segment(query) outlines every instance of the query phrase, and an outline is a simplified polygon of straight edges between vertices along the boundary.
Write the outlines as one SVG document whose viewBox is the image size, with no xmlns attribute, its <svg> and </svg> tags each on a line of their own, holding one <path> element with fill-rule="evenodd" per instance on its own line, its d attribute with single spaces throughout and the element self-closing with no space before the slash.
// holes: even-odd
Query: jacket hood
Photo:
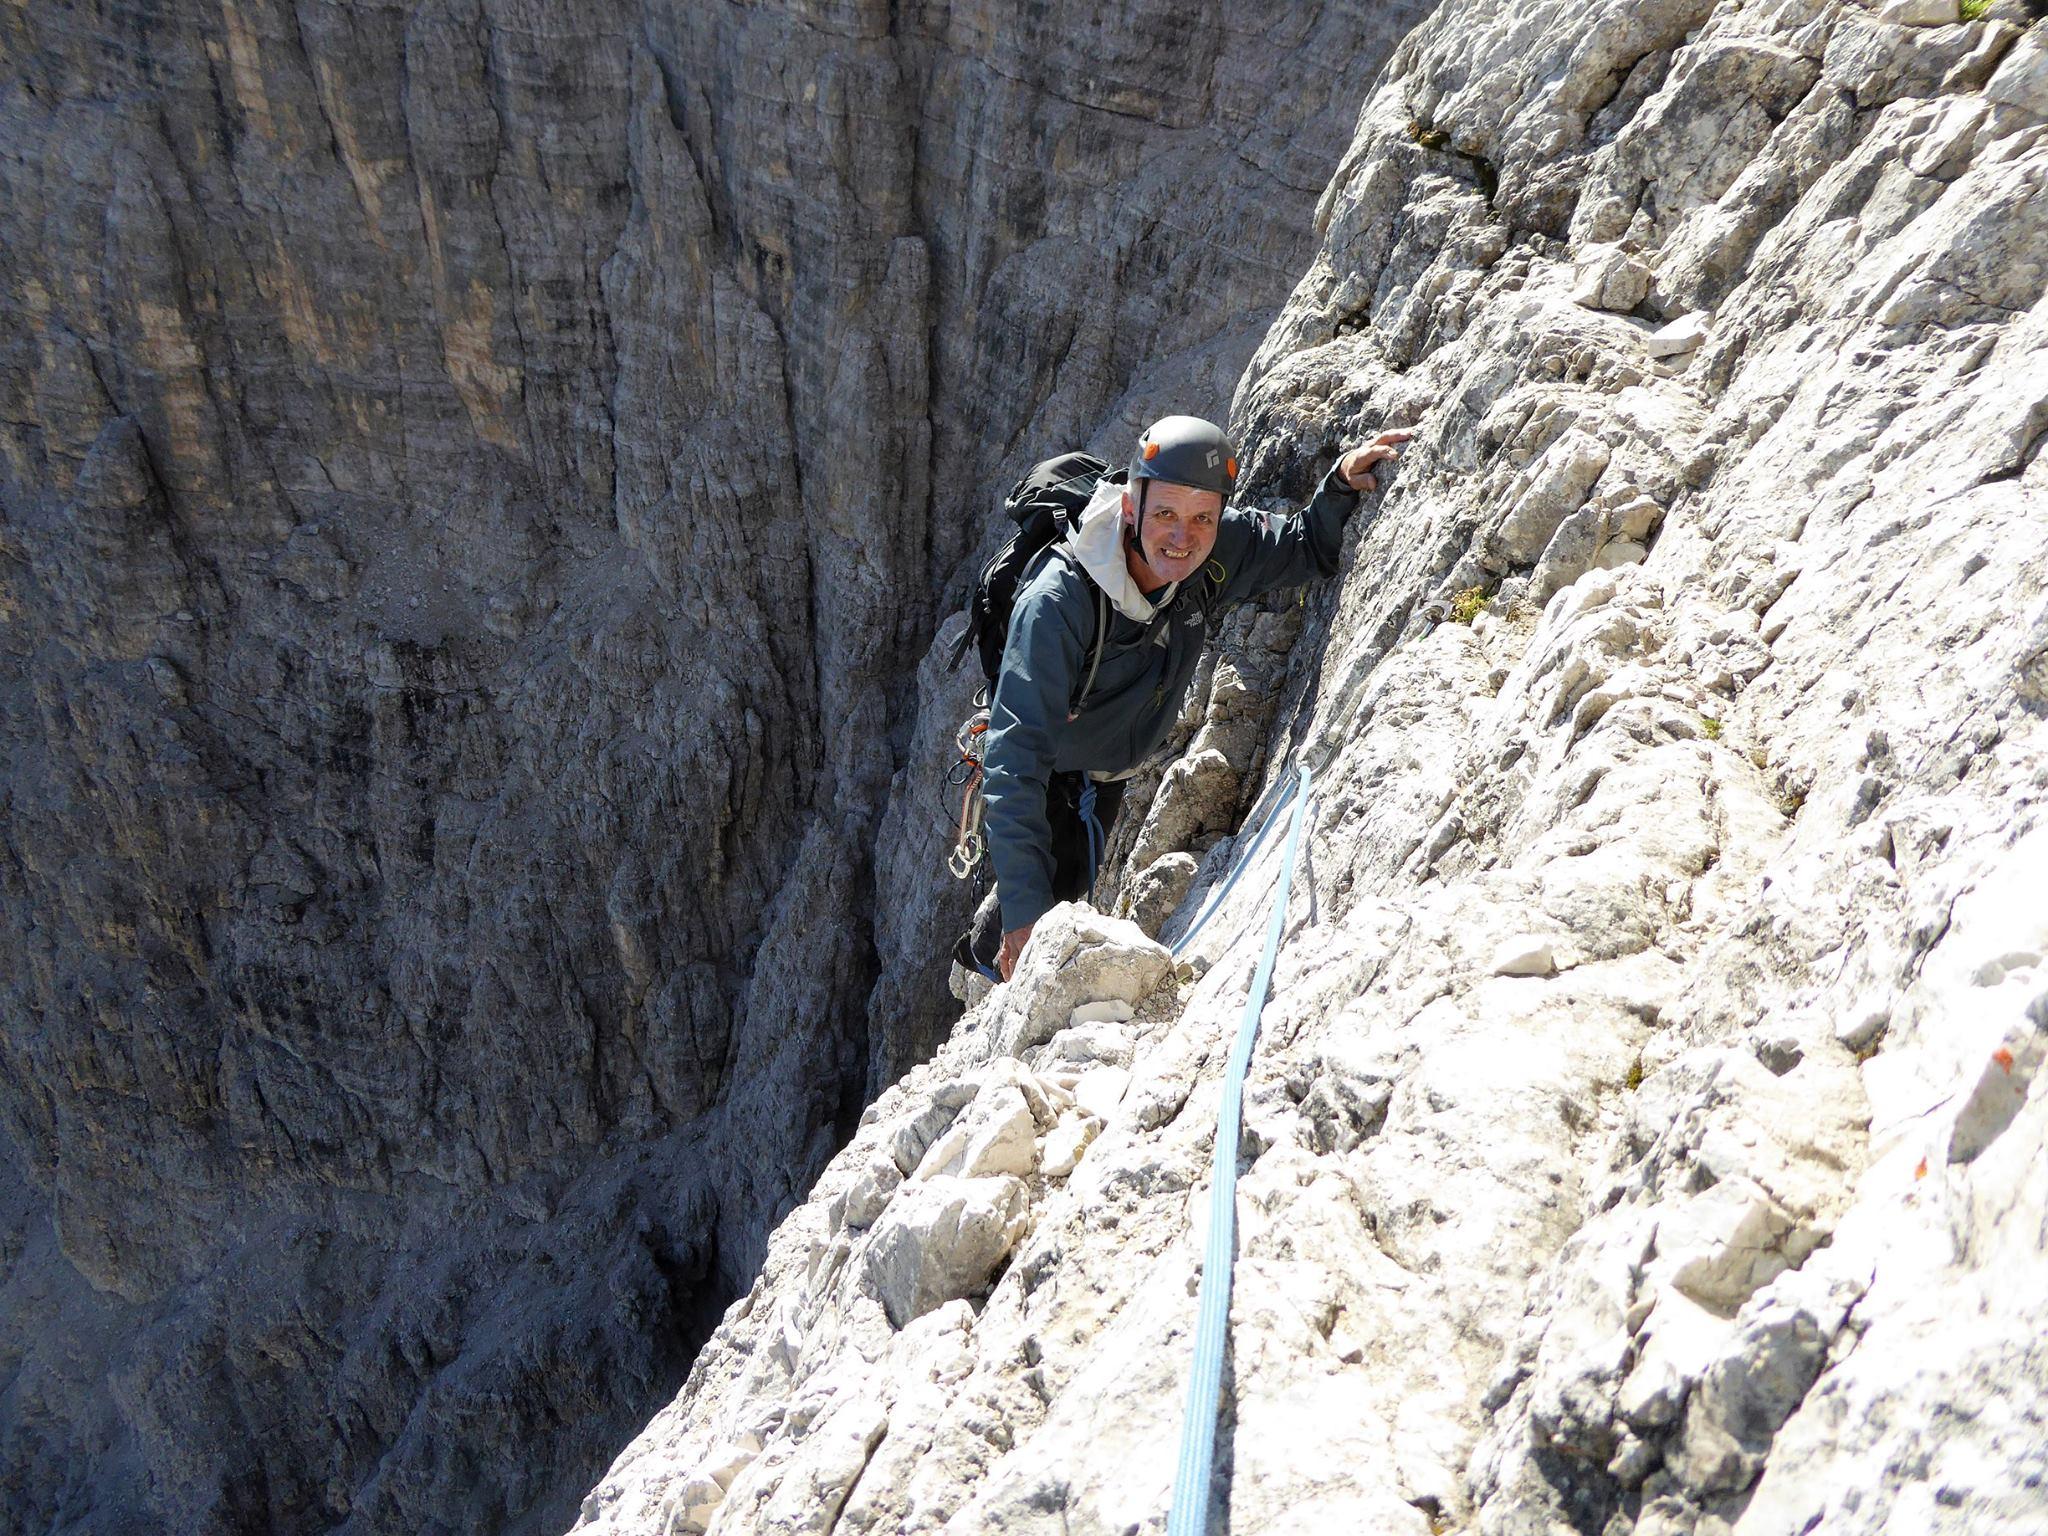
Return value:
<svg viewBox="0 0 2048 1536">
<path fill-rule="evenodd" d="M 1159 607 L 1170 601 L 1179 584 L 1171 584 L 1160 591 L 1156 601 L 1145 596 L 1131 576 L 1125 559 L 1121 504 L 1126 485 L 1122 475 L 1104 477 L 1083 510 L 1074 529 L 1064 542 L 1083 569 L 1127 618 L 1148 624 Z"/>
</svg>

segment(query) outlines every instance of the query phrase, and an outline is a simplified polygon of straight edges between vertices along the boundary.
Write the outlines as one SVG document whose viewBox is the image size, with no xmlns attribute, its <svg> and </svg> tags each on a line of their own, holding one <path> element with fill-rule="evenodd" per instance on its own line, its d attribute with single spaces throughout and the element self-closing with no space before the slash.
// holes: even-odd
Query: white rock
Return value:
<svg viewBox="0 0 2048 1536">
<path fill-rule="evenodd" d="M 725 1497 L 725 1487 L 703 1476 L 692 1476 L 672 1495 L 667 1506 L 665 1529 L 674 1532 L 679 1536 L 702 1536 Z"/>
<path fill-rule="evenodd" d="M 1552 941 L 1544 936 L 1523 934 L 1505 939 L 1495 947 L 1488 967 L 1492 975 L 1521 977 L 1553 975 L 1557 969 Z"/>
<path fill-rule="evenodd" d="M 947 1175 L 970 1179 L 999 1174 L 1022 1177 L 1034 1170 L 1037 1118 L 1023 1093 L 1013 1084 L 999 1083 L 986 1086 L 943 1137 L 933 1144 L 917 1168 L 916 1177 L 923 1180 Z"/>
<path fill-rule="evenodd" d="M 1104 916 L 1081 904 L 1069 903 L 1057 906 L 1040 919 L 1012 980 L 1001 989 L 992 1028 L 996 1051 L 1013 1056 L 1050 1038 L 1084 1004 L 1112 1001 L 1135 1007 L 1165 980 L 1173 967 L 1170 953 L 1129 922 Z"/>
<path fill-rule="evenodd" d="M 1611 511 L 1611 524 L 1618 538 L 1640 543 L 1663 521 L 1664 509 L 1656 500 L 1647 496 L 1636 496 Z"/>
<path fill-rule="evenodd" d="M 1955 24 L 1961 19 L 1958 0 L 1884 0 L 1876 12 L 1880 20 L 1897 25 L 1918 26 L 1934 26 Z"/>
<path fill-rule="evenodd" d="M 1620 249 L 1598 251 L 1581 263 L 1573 292 L 1574 301 L 1588 308 L 1626 312 L 1641 303 L 1648 292 L 1651 280 L 1650 270 L 1642 261 Z"/>
<path fill-rule="evenodd" d="M 1132 1032 L 1115 1025 L 1084 1025 L 1063 1030 L 1051 1043 L 1047 1061 L 1084 1066 L 1098 1064 L 1126 1067 L 1131 1063 L 1134 1048 Z"/>
<path fill-rule="evenodd" d="M 1081 1110 L 1105 1122 L 1112 1120 L 1123 1100 L 1132 1076 L 1127 1070 L 1111 1066 L 1100 1066 L 1083 1073 L 1074 1088 L 1075 1101 Z"/>
<path fill-rule="evenodd" d="M 1022 1096 L 1013 1089 L 1004 1089 L 999 1097 L 1000 1111 L 992 1111 L 988 1118 L 979 1122 L 962 1155 L 958 1174 L 970 1178 L 1002 1173 L 1022 1178 L 1032 1172 L 1035 1164 L 1036 1120 Z"/>
<path fill-rule="evenodd" d="M 1063 1119 L 1046 1138 L 1040 1170 L 1049 1178 L 1061 1178 L 1071 1173 L 1102 1129 L 1102 1122 L 1089 1115 L 1076 1115 Z"/>
<path fill-rule="evenodd" d="M 1696 312 L 1684 315 L 1671 321 L 1646 335 L 1641 343 L 1652 358 L 1676 356 L 1696 350 L 1704 341 L 1709 333 L 1705 316 Z"/>
<path fill-rule="evenodd" d="M 1077 1027 L 1099 1023 L 1120 1023 L 1129 1021 L 1133 1016 L 1133 1009 L 1130 1003 L 1115 998 L 1085 1003 L 1073 1009 L 1068 1016 L 1069 1027 Z"/>
<path fill-rule="evenodd" d="M 755 1516 L 760 1529 L 790 1536 L 825 1536 L 836 1529 L 839 1512 L 888 1428 L 887 1408 L 874 1391 L 851 1388 L 828 1399 L 815 1423 L 806 1429 L 772 1489 L 767 1489 Z M 739 1488 L 728 1489 L 728 1501 L 739 1504 Z M 719 1530 L 736 1522 L 721 1520 Z"/>
<path fill-rule="evenodd" d="M 1504 558 L 1518 565 L 1535 561 L 1564 519 L 1579 507 L 1610 462 L 1611 451 L 1600 438 L 1574 428 L 1563 434 L 1529 472 L 1527 483 L 1502 520 L 1494 541 Z"/>
<path fill-rule="evenodd" d="M 1643 545 L 1632 540 L 1616 539 L 1604 544 L 1594 556 L 1596 567 L 1603 569 L 1614 569 L 1629 565 L 1639 564 L 1646 558 L 1647 552 Z"/>
<path fill-rule="evenodd" d="M 1654 1292 L 1654 1306 L 1639 1336 L 1640 1355 L 1617 1393 L 1617 1411 L 1633 1428 L 1645 1433 L 1666 1427 L 1676 1421 L 1689 1388 L 1715 1359 L 1720 1358 L 1735 1327 L 1732 1319 L 1709 1310 L 1675 1288 L 1659 1287 Z"/>
<path fill-rule="evenodd" d="M 1143 931 L 1156 935 L 1185 899 L 1198 873 L 1199 861 L 1186 851 L 1177 850 L 1160 855 L 1128 881 L 1124 901 L 1130 917 Z M 1204 806 L 1204 815 L 1223 819 L 1222 801 L 1218 796 Z"/>
<path fill-rule="evenodd" d="M 898 1328 L 944 1302 L 971 1295 L 982 1288 L 1028 1227 L 1028 1197 L 1022 1181 L 1014 1177 L 962 1178 L 943 1176 L 906 1184 L 875 1227 L 865 1249 L 865 1265 L 892 1325 Z"/>
<path fill-rule="evenodd" d="M 900 1172 L 908 1174 L 918 1167 L 934 1143 L 944 1135 L 961 1111 L 978 1094 L 978 1087 L 969 1083 L 949 1085 L 950 1091 L 935 1094 L 913 1112 L 894 1121 L 887 1128 L 883 1140 Z"/>
<path fill-rule="evenodd" d="M 842 1215 L 845 1226 L 859 1228 L 871 1225 L 904 1177 L 893 1156 L 877 1147 L 846 1192 Z"/>
<path fill-rule="evenodd" d="M 1727 1180 L 1683 1203 L 1659 1221 L 1655 1270 L 1693 1301 L 1710 1308 L 1733 1309 L 1793 1262 L 1801 1241 L 1799 1225 L 1754 1184 L 1740 1178 Z"/>
<path fill-rule="evenodd" d="M 1986 96 L 1996 102 L 2033 113 L 2037 118 L 2048 114 L 2048 39 L 2042 36 L 2038 26 L 2030 26 L 2006 54 L 1985 90 Z"/>
</svg>

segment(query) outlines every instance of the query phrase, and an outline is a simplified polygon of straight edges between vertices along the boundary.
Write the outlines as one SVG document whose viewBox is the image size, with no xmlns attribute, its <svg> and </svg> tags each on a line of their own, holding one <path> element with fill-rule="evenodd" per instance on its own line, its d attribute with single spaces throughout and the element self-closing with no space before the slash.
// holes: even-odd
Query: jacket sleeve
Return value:
<svg viewBox="0 0 2048 1536">
<path fill-rule="evenodd" d="M 1221 596 L 1229 602 L 1245 600 L 1277 588 L 1295 585 L 1337 572 L 1345 523 L 1357 508 L 1361 494 L 1345 486 L 1333 465 L 1302 512 L 1286 518 L 1235 510 L 1226 515 L 1215 554 L 1227 571 Z"/>
<path fill-rule="evenodd" d="M 1077 594 L 1073 584 L 1087 579 L 1055 559 L 1040 577 L 1029 582 L 1016 600 L 1000 673 L 993 692 L 984 751 L 985 828 L 1006 933 L 1034 922 L 1053 905 L 1054 865 L 1047 802 L 1059 731 L 1063 729 L 1088 640 L 1086 625 L 1093 619 L 1084 592 Z"/>
</svg>

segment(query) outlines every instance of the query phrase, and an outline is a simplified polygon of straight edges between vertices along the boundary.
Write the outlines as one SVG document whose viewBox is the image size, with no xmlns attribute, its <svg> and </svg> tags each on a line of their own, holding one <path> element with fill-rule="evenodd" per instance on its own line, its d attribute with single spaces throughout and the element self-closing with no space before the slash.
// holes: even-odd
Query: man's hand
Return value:
<svg viewBox="0 0 2048 1536">
<path fill-rule="evenodd" d="M 1019 959 L 1032 934 L 1033 925 L 1027 925 L 1005 933 L 999 951 L 997 966 L 1004 981 L 1010 980 Z"/>
<path fill-rule="evenodd" d="M 1354 491 L 1369 493 L 1377 489 L 1376 477 L 1371 473 L 1373 465 L 1398 458 L 1395 445 L 1408 441 L 1414 435 L 1408 430 L 1390 430 L 1380 434 L 1367 446 L 1351 450 L 1340 457 L 1338 467 L 1340 478 Z"/>
</svg>

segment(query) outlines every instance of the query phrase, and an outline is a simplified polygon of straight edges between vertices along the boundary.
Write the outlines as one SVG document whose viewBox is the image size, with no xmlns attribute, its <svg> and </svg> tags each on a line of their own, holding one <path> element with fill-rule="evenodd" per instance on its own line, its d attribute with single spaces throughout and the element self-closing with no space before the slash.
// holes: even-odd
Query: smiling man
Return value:
<svg viewBox="0 0 2048 1536">
<path fill-rule="evenodd" d="M 985 829 L 997 885 L 953 953 L 960 964 L 1008 980 L 1038 918 L 1056 902 L 1084 896 L 1092 885 L 1125 778 L 1159 747 L 1177 717 L 1213 621 L 1229 605 L 1336 571 L 1343 529 L 1362 493 L 1376 488 L 1372 469 L 1411 434 L 1394 431 L 1341 455 L 1301 514 L 1280 519 L 1228 507 L 1239 466 L 1224 431 L 1200 418 L 1169 415 L 1143 432 L 1126 474 L 1104 475 L 1070 537 L 1047 550 L 1019 588 L 991 701 L 984 750 Z"/>
</svg>

